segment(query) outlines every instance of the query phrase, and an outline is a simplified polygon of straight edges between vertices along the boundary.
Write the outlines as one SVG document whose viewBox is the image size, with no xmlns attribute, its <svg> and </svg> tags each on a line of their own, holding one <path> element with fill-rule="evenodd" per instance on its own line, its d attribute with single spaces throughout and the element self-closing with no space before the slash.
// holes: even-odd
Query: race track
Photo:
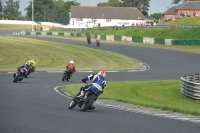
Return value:
<svg viewBox="0 0 200 133">
<path fill-rule="evenodd" d="M 11 74 L 0 74 L 0 133 L 65 133 L 63 132 L 72 133 L 76 133 L 80 132 L 85 133 L 161 133 L 196 133 L 200 131 L 200 123 L 196 123 L 159 117 L 138 113 L 103 107 L 97 105 L 95 111 L 81 112 L 78 107 L 72 110 L 67 109 L 70 99 L 55 92 L 54 88 L 58 86 L 74 84 L 80 84 L 82 77 L 91 73 L 83 73 L 79 72 L 75 73 L 69 82 L 61 82 L 62 73 L 36 73 L 31 74 L 29 78 L 25 79 L 20 83 L 12 83 L 13 78 Z M 179 80 L 182 75 L 199 73 L 200 59 L 200 54 L 191 53 L 169 50 L 133 46 L 117 45 L 106 43 L 102 43 L 99 49 L 111 51 L 123 54 L 136 59 L 144 63 L 150 67 L 150 69 L 145 71 L 131 72 L 107 73 L 108 86 L 110 81 L 135 80 L 159 80 L 172 79 Z M 52 38 L 35 36 L 28 36 L 28 37 L 55 42 L 74 44 L 88 47 L 97 48 L 94 44 L 88 46 L 86 42 Z"/>
</svg>

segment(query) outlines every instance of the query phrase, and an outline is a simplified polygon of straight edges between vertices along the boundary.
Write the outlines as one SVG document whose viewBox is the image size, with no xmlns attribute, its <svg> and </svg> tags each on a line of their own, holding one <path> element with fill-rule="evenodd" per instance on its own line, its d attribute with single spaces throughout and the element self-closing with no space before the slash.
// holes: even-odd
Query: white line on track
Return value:
<svg viewBox="0 0 200 133">
<path fill-rule="evenodd" d="M 106 100 L 98 100 L 98 101 L 94 103 L 99 106 L 108 108 L 120 110 L 124 111 L 137 113 L 142 114 L 153 116 L 155 116 L 165 118 L 177 120 L 190 122 L 200 124 L 200 117 L 191 115 L 184 114 L 178 113 L 176 113 L 165 111 L 152 108 L 149 108 L 141 106 L 129 104 L 117 102 L 114 101 L 110 102 L 106 102 Z M 59 94 L 65 97 L 72 99 L 72 97 L 70 95 L 63 92 L 62 94 L 58 89 L 69 86 L 72 86 L 70 85 L 65 85 L 61 86 L 58 86 L 53 89 Z M 71 84 L 74 85 L 76 84 Z"/>
</svg>

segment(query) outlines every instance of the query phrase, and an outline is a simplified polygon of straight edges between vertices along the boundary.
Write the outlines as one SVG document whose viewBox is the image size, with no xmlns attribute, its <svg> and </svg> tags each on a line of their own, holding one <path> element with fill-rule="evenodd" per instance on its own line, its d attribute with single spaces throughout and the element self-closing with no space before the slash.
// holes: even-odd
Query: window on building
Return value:
<svg viewBox="0 0 200 133">
<path fill-rule="evenodd" d="M 97 22 L 97 19 L 92 19 L 92 22 L 95 23 Z"/>
<path fill-rule="evenodd" d="M 111 19 L 106 19 L 106 22 L 111 22 Z"/>
<path fill-rule="evenodd" d="M 76 18 L 76 21 L 83 21 L 83 18 Z"/>
</svg>

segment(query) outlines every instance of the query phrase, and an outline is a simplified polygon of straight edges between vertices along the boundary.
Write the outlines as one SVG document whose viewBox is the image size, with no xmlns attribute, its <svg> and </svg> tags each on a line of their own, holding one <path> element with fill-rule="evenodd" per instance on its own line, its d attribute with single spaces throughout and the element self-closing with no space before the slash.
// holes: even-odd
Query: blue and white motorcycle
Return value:
<svg viewBox="0 0 200 133">
<path fill-rule="evenodd" d="M 79 106 L 81 111 L 91 110 L 91 107 L 94 102 L 94 100 L 95 102 L 97 98 L 101 93 L 101 92 L 97 87 L 95 88 L 94 89 L 89 91 L 88 89 L 88 91 L 84 91 L 84 95 L 81 97 L 76 97 L 80 95 L 80 92 L 72 99 L 68 107 L 69 109 L 73 109 L 77 104 Z M 81 86 L 84 87 L 86 86 Z"/>
</svg>

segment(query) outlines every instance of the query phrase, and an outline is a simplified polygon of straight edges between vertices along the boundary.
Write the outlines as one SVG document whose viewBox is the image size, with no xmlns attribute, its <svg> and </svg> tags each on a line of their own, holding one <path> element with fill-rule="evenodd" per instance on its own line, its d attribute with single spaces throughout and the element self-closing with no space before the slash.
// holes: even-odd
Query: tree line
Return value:
<svg viewBox="0 0 200 133">
<path fill-rule="evenodd" d="M 69 20 L 69 16 L 70 8 L 71 5 L 79 6 L 81 4 L 75 1 L 69 1 L 65 2 L 64 0 L 34 0 L 33 7 L 34 5 L 34 21 L 39 22 L 45 21 L 48 22 L 55 22 L 64 24 L 68 24 Z M 16 20 L 32 20 L 32 0 L 29 1 L 29 5 L 23 10 L 26 11 L 26 15 L 24 16 L 22 16 L 22 14 L 20 10 L 19 2 L 21 1 L 17 0 L 5 0 L 4 3 L 0 0 L 0 17 L 1 19 Z"/>
<path fill-rule="evenodd" d="M 65 2 L 64 0 L 34 0 L 34 21 L 38 22 L 45 21 L 56 22 L 64 24 L 68 24 L 69 20 L 69 16 L 70 8 L 71 5 L 79 6 L 81 4 L 76 1 L 77 0 L 69 1 L 69 0 Z M 15 20 L 32 20 L 32 0 L 29 0 L 29 5 L 23 10 L 26 11 L 26 15 L 22 17 L 22 14 L 20 10 L 20 3 L 19 5 L 20 0 L 4 0 L 4 3 L 0 0 L 0 18 L 2 19 Z M 149 11 L 150 4 L 150 0 L 108 0 L 108 2 L 101 2 L 96 5 L 98 6 L 119 7 L 136 7 L 144 16 L 149 17 L 148 11 Z M 151 14 L 150 17 L 152 19 L 159 19 L 161 15 L 161 13 L 154 13 L 156 14 Z M 172 4 L 178 4 L 181 2 L 185 2 L 188 0 L 172 0 Z M 200 0 L 196 0 L 196 1 L 200 1 Z"/>
</svg>

